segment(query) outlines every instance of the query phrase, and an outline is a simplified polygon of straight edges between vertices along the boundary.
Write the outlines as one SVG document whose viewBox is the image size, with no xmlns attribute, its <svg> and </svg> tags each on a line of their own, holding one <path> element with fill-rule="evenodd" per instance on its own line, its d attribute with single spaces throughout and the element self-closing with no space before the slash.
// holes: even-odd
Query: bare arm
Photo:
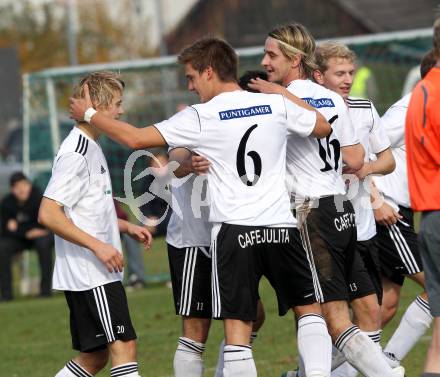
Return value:
<svg viewBox="0 0 440 377">
<path fill-rule="evenodd" d="M 375 220 L 378 223 L 382 225 L 390 225 L 394 224 L 403 217 L 396 211 L 390 205 L 386 203 L 382 195 L 377 188 L 372 180 L 370 188 L 370 199 L 372 204 Z"/>
<path fill-rule="evenodd" d="M 378 160 L 366 162 L 360 170 L 355 173 L 359 179 L 364 179 L 368 175 L 385 175 L 390 173 L 394 171 L 395 167 L 395 161 L 392 153 L 390 148 L 388 148 L 383 151 L 376 154 Z"/>
<path fill-rule="evenodd" d="M 54 233 L 64 239 L 75 244 L 88 249 L 106 266 L 109 272 L 113 272 L 122 271 L 123 267 L 123 258 L 120 252 L 111 245 L 103 242 L 97 239 L 79 228 L 68 219 L 64 212 L 63 207 L 58 204 L 53 200 L 44 197 L 41 202 L 38 218 L 39 223 L 50 229 Z"/>
<path fill-rule="evenodd" d="M 265 93 L 281 94 L 292 102 L 301 107 L 307 110 L 312 111 L 316 113 L 316 121 L 314 130 L 312 131 L 312 135 L 317 138 L 322 138 L 328 136 L 331 132 L 331 127 L 330 125 L 321 113 L 301 99 L 293 94 L 284 87 L 278 84 L 269 82 L 258 78 L 256 79 L 252 79 L 248 86 L 253 89 Z"/>
<path fill-rule="evenodd" d="M 180 178 L 192 173 L 199 175 L 206 174 L 211 164 L 206 158 L 197 154 L 192 153 L 185 148 L 177 148 L 170 151 L 169 156 L 170 160 L 176 161 L 180 164 L 179 168 L 174 171 L 176 177 Z"/>
<path fill-rule="evenodd" d="M 148 249 L 151 247 L 152 240 L 153 238 L 151 234 L 147 228 L 143 226 L 139 226 L 122 219 L 118 219 L 118 225 L 120 233 L 125 233 L 129 235 L 136 240 L 143 243 L 145 248 Z"/>
<path fill-rule="evenodd" d="M 345 164 L 344 169 L 344 173 L 350 173 L 352 174 L 356 171 L 362 168 L 364 161 L 365 151 L 362 145 L 359 143 L 355 145 L 341 147 L 342 159 Z"/>
<path fill-rule="evenodd" d="M 192 158 L 192 153 L 188 149 L 184 148 L 176 148 L 169 151 L 169 161 L 175 161 L 179 164 L 178 168 L 174 170 L 174 174 L 177 178 L 181 178 L 193 173 L 191 164 Z"/>
<path fill-rule="evenodd" d="M 115 141 L 130 148 L 136 149 L 165 146 L 168 144 L 157 129 L 153 126 L 141 128 L 137 128 L 125 122 L 110 118 L 98 112 L 92 116 L 92 118 L 90 123 L 109 137 Z M 81 121 L 84 121 L 84 115 L 87 109 L 93 107 L 87 83 L 84 87 L 84 99 L 80 99 L 70 98 L 70 105 L 69 109 L 71 118 Z"/>
</svg>

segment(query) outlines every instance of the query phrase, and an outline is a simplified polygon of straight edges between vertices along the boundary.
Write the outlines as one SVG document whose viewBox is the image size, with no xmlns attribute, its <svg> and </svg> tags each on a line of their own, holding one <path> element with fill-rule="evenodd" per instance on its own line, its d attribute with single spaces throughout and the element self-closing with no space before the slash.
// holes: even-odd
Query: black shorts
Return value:
<svg viewBox="0 0 440 377">
<path fill-rule="evenodd" d="M 121 282 L 117 281 L 85 291 L 64 291 L 65 295 L 70 311 L 70 326 L 73 349 L 83 352 L 91 352 L 107 348 L 107 344 L 116 340 L 129 341 L 137 338 L 130 318 L 127 300 L 125 292 Z"/>
<path fill-rule="evenodd" d="M 173 293 L 176 315 L 204 318 L 212 318 L 211 301 L 211 257 L 209 253 L 209 247 L 197 247 L 177 248 L 167 243 L 170 272 L 171 276 Z"/>
<path fill-rule="evenodd" d="M 356 250 L 354 254 L 354 259 L 352 263 L 352 269 L 350 272 L 348 281 L 349 285 L 349 289 L 350 301 L 373 294 L 377 295 L 379 306 L 382 302 L 383 292 L 380 273 L 380 263 L 375 238 L 374 237 L 366 241 L 357 241 Z"/>
<path fill-rule="evenodd" d="M 296 213 L 301 237 L 304 247 L 312 256 L 317 273 L 317 298 L 319 302 L 324 303 L 331 301 L 340 300 L 349 301 L 349 295 L 347 281 L 356 246 L 357 234 L 355 220 L 355 213 L 351 202 L 343 196 L 328 196 L 315 201 L 304 202 L 296 208 Z"/>
<path fill-rule="evenodd" d="M 377 244 L 379 251 L 381 266 L 381 273 L 391 281 L 401 286 L 403 285 L 405 275 L 412 275 L 423 271 L 422 261 L 418 247 L 418 239 L 413 226 L 413 212 L 411 209 L 399 206 L 399 213 L 404 217 L 396 223 L 390 226 L 384 226 L 377 223 Z"/>
<path fill-rule="evenodd" d="M 306 253 L 301 243 L 298 228 L 277 228 L 234 225 L 224 223 L 219 228 L 213 229 L 212 246 L 212 305 L 214 318 L 239 319 L 245 321 L 255 321 L 257 314 L 258 287 L 261 276 L 265 275 L 276 292 L 280 315 L 284 315 L 291 307 L 316 303 L 316 297 L 310 264 Z"/>
</svg>

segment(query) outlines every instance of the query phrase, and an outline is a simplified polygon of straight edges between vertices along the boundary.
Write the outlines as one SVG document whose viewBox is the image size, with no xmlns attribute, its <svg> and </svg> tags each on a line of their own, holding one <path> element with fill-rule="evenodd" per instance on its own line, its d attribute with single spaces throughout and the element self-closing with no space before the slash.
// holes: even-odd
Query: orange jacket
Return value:
<svg viewBox="0 0 440 377">
<path fill-rule="evenodd" d="M 407 157 L 408 179 L 411 203 L 412 208 L 417 211 L 440 210 L 440 68 L 434 67 L 414 89 L 411 98 L 406 117 L 406 132 L 405 136 Z"/>
</svg>

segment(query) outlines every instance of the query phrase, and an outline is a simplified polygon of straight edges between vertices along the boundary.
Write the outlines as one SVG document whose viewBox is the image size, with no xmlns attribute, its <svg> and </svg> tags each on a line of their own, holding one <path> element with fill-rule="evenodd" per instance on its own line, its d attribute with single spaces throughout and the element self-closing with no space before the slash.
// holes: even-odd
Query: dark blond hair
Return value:
<svg viewBox="0 0 440 377">
<path fill-rule="evenodd" d="M 237 82 L 238 58 L 234 50 L 226 41 L 213 37 L 206 37 L 199 40 L 182 50 L 178 57 L 179 64 L 189 64 L 201 74 L 206 68 L 211 67 L 215 71 L 222 82 Z"/>
<path fill-rule="evenodd" d="M 351 50 L 345 44 L 338 42 L 325 42 L 318 45 L 316 49 L 315 56 L 315 60 L 318 68 L 321 72 L 325 72 L 328 68 L 328 62 L 331 58 L 335 58 L 346 59 L 355 64 L 356 58 L 356 54 Z"/>
<path fill-rule="evenodd" d="M 125 84 L 121 79 L 119 74 L 111 71 L 97 71 L 89 74 L 81 79 L 80 83 L 75 87 L 73 96 L 76 98 L 84 98 L 84 85 L 87 84 L 89 89 L 90 96 L 95 108 L 101 107 L 106 109 L 110 106 L 115 94 L 122 94 Z"/>
<path fill-rule="evenodd" d="M 281 51 L 286 58 L 292 59 L 299 54 L 301 57 L 301 61 L 300 66 L 304 74 L 309 78 L 311 78 L 316 67 L 314 56 L 316 45 L 313 37 L 306 27 L 298 23 L 289 24 L 277 27 L 267 34 L 268 36 L 276 40 Z"/>
<path fill-rule="evenodd" d="M 433 25 L 433 46 L 437 53 L 437 55 L 440 51 L 440 17 L 438 17 L 435 21 Z"/>
</svg>

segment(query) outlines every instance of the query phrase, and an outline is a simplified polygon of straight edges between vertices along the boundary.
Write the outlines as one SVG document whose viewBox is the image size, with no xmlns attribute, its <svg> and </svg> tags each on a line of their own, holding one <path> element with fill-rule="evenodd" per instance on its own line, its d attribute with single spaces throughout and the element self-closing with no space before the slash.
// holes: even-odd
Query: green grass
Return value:
<svg viewBox="0 0 440 377">
<path fill-rule="evenodd" d="M 2 329 L 0 339 L 0 377 L 46 377 L 55 375 L 65 362 L 76 354 L 71 348 L 68 321 L 68 310 L 62 293 L 48 299 L 21 298 L 9 303 L 0 303 L 0 321 Z M 181 328 L 180 319 L 174 313 L 171 290 L 163 284 L 156 284 L 144 289 L 128 293 L 131 314 L 138 336 L 138 359 L 143 377 L 171 377 L 173 356 Z M 276 300 L 272 289 L 264 279 L 259 290 L 266 308 L 266 322 L 254 344 L 254 354 L 259 375 L 265 377 L 279 376 L 281 372 L 295 367 L 297 353 L 293 318 L 291 313 L 281 319 L 277 314 Z M 222 323 L 214 320 L 205 353 L 206 376 L 213 376 L 217 357 L 218 345 L 222 338 Z M 416 377 L 421 373 L 430 337 L 426 334 L 406 358 L 404 365 L 407 369 L 407 377 Z M 164 240 L 158 239 L 153 250 L 145 254 L 145 261 L 148 272 L 167 272 L 167 264 Z M 420 290 L 414 283 L 408 281 L 403 289 L 401 305 L 397 316 L 384 332 L 384 343 L 392 333 L 405 309 Z M 108 368 L 98 376 L 109 376 Z"/>
</svg>

